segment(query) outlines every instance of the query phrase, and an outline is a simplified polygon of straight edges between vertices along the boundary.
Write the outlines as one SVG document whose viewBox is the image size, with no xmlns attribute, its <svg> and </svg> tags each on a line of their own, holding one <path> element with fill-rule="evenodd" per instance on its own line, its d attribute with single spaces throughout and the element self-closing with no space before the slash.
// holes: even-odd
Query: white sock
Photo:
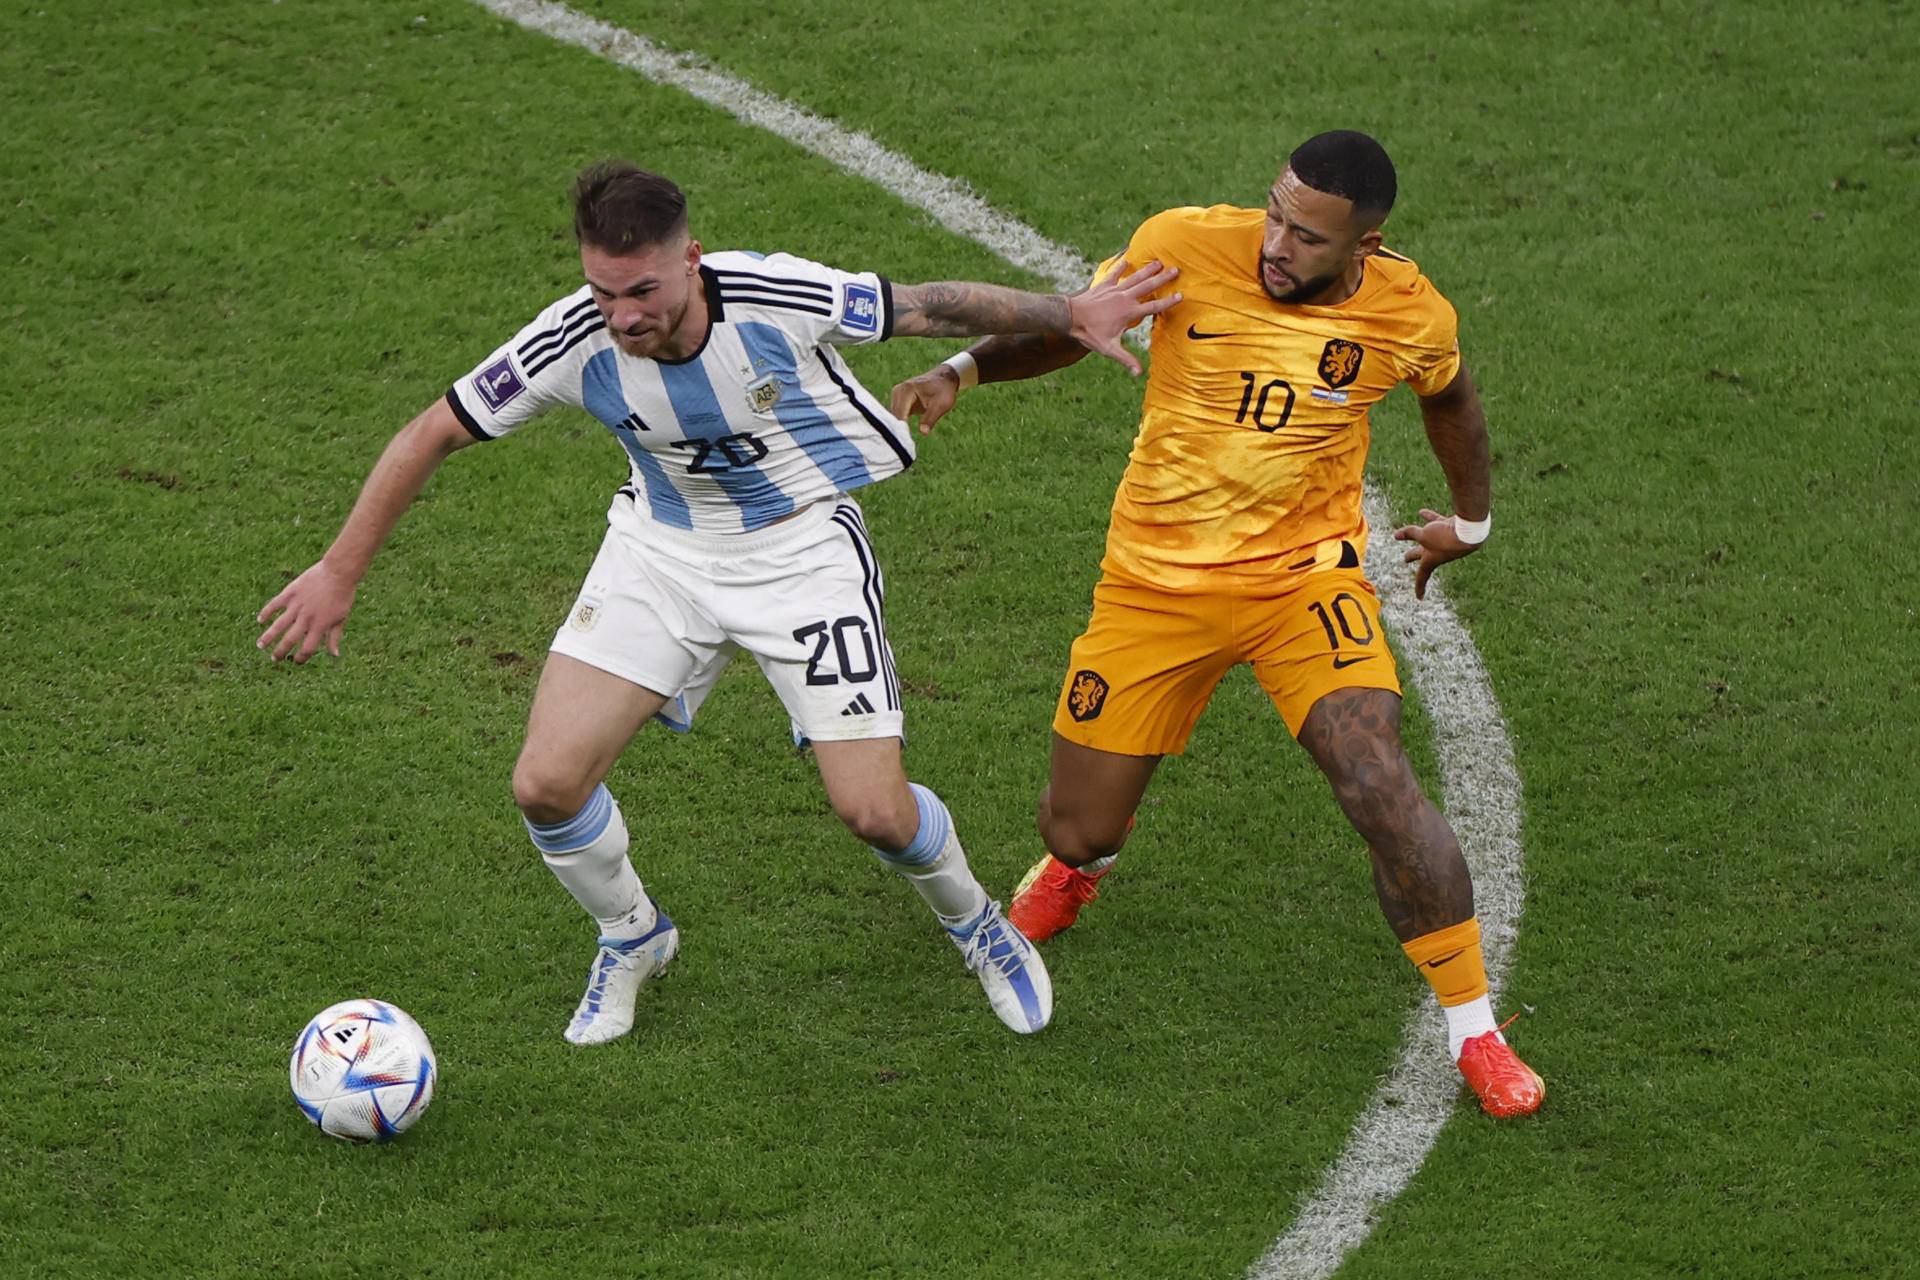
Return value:
<svg viewBox="0 0 1920 1280">
<path fill-rule="evenodd" d="M 1458 1061 L 1466 1040 L 1490 1032 L 1498 1033 L 1490 1002 L 1490 996 L 1485 995 L 1455 1006 L 1442 1006 L 1447 1023 L 1450 1059 Z M 1506 1043 L 1501 1035 L 1500 1043 Z"/>
<path fill-rule="evenodd" d="M 656 924 L 657 913 L 628 857 L 629 837 L 620 809 L 603 786 L 597 788 L 579 814 L 561 823 L 541 825 L 528 822 L 529 833 L 550 870 L 586 912 L 596 919 L 603 937 L 626 940 L 642 937 Z"/>
<path fill-rule="evenodd" d="M 943 802 L 930 789 L 916 783 L 910 784 L 919 812 L 920 824 L 907 848 L 895 854 L 874 847 L 874 853 L 909 881 L 949 931 L 956 930 L 976 920 L 989 902 L 986 893 L 971 872 L 950 816 Z"/>
<path fill-rule="evenodd" d="M 988 903 L 987 893 L 971 872 L 964 853 L 956 837 L 950 834 L 944 852 L 932 864 L 923 868 L 895 867 L 922 897 L 948 930 L 957 930 L 977 919 Z"/>
<path fill-rule="evenodd" d="M 609 940 L 628 941 L 643 937 L 654 928 L 658 920 L 658 910 L 639 885 L 629 863 L 627 869 L 638 894 L 635 905 L 624 912 L 610 917 L 596 916 L 600 936 Z"/>
</svg>

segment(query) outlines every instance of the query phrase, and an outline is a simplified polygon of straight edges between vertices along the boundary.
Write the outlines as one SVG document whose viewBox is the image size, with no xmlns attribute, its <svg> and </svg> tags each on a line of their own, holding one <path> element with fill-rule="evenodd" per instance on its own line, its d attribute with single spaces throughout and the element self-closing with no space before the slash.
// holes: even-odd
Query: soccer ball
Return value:
<svg viewBox="0 0 1920 1280">
<path fill-rule="evenodd" d="M 334 1004 L 313 1017 L 299 1035 L 291 1055 L 289 1075 L 293 1096 L 307 1117 L 327 1135 L 353 1141 L 385 1141 L 396 1137 L 417 1121 L 433 1099 L 438 1067 L 432 1046 L 419 1024 L 399 1007 L 376 999 L 357 999 Z"/>
</svg>

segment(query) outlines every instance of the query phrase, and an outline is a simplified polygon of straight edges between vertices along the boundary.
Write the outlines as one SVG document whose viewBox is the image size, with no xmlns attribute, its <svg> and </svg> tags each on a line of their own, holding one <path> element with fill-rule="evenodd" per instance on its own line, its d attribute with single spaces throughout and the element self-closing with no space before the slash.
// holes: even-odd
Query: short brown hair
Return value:
<svg viewBox="0 0 1920 1280">
<path fill-rule="evenodd" d="M 686 232 L 688 224 L 685 196 L 674 182 L 623 160 L 608 160 L 592 165 L 580 173 L 570 193 L 574 207 L 574 230 L 578 242 L 618 256 L 673 241 Z"/>
</svg>

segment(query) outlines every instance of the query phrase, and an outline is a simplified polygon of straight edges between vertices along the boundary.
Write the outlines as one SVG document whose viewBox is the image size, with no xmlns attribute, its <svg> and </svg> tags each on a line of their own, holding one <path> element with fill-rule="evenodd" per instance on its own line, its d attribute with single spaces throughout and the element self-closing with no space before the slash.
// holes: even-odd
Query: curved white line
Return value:
<svg viewBox="0 0 1920 1280">
<path fill-rule="evenodd" d="M 1437 582 L 1429 582 L 1427 600 L 1418 603 L 1388 532 L 1395 526 L 1380 489 L 1368 483 L 1365 510 L 1371 529 L 1366 569 L 1382 595 L 1384 621 L 1397 637 L 1404 664 L 1435 728 L 1444 805 L 1472 868 L 1489 982 L 1498 1001 L 1523 904 L 1520 784 L 1505 726 L 1480 657 Z M 977 199 L 964 184 L 926 171 L 860 132 L 848 130 L 706 65 L 694 55 L 669 51 L 643 37 L 550 0 L 473 0 L 504 19 L 606 58 L 656 83 L 676 87 L 868 180 L 933 216 L 941 225 L 1069 292 L 1085 285 L 1093 265 Z M 1459 1077 L 1443 1051 L 1446 1030 L 1431 994 L 1407 1018 L 1399 1060 L 1362 1112 L 1342 1153 L 1298 1212 L 1295 1222 L 1248 1271 L 1252 1280 L 1320 1280 L 1336 1271 L 1345 1254 L 1365 1240 L 1379 1210 L 1402 1191 L 1424 1161 L 1459 1096 Z"/>
<path fill-rule="evenodd" d="M 1383 620 L 1399 641 L 1401 656 L 1435 730 L 1444 806 L 1471 867 L 1489 982 L 1497 1005 L 1524 902 L 1520 832 L 1521 787 L 1504 721 L 1477 651 L 1435 578 L 1429 581 L 1426 600 L 1416 601 L 1386 500 L 1376 485 L 1368 483 L 1365 512 L 1371 530 L 1366 560 L 1367 574 L 1381 592 Z M 1418 1171 L 1449 1115 L 1460 1090 L 1459 1075 L 1444 1053 L 1447 1031 L 1431 993 L 1408 1015 L 1398 1060 L 1357 1120 L 1345 1149 L 1298 1211 L 1295 1221 L 1248 1273 L 1251 1280 L 1324 1280 L 1367 1236 L 1380 1209 L 1400 1193 Z"/>
</svg>

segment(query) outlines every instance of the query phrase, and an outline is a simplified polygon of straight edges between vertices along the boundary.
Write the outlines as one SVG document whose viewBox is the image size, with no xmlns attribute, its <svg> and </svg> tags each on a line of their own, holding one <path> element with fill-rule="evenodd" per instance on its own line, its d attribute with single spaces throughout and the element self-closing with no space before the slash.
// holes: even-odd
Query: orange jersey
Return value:
<svg viewBox="0 0 1920 1280">
<path fill-rule="evenodd" d="M 1177 591 L 1252 589 L 1289 569 L 1298 571 L 1344 539 L 1364 549 L 1363 470 L 1369 443 L 1368 408 L 1403 380 L 1424 396 L 1444 389 L 1460 371 L 1455 311 L 1412 261 L 1382 250 L 1367 260 L 1357 293 L 1336 307 L 1274 302 L 1258 279 L 1264 210 L 1217 206 L 1170 209 L 1140 225 L 1124 256 L 1134 266 L 1157 259 L 1182 271 L 1172 286 L 1184 300 L 1155 319 L 1141 423 L 1113 506 L 1103 569 L 1109 574 Z"/>
</svg>

